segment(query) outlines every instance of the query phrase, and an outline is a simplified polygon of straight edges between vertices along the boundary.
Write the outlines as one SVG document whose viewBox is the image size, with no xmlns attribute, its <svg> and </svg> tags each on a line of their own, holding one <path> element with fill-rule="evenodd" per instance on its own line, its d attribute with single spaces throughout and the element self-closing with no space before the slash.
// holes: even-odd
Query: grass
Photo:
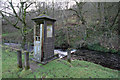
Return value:
<svg viewBox="0 0 120 80">
<path fill-rule="evenodd" d="M 8 33 L 4 33 L 6 34 L 2 34 L 2 37 L 8 36 Z"/>
<path fill-rule="evenodd" d="M 34 71 L 30 70 L 18 69 L 17 66 L 17 56 L 15 52 L 9 52 L 9 50 L 3 50 L 2 55 L 2 77 L 5 78 L 19 78 L 17 77 L 26 78 L 117 78 L 118 76 L 118 71 L 116 70 L 114 70 L 107 68 L 101 66 L 96 64 L 84 61 L 74 60 L 71 64 L 64 60 L 59 59 L 52 61 L 45 65 L 39 64 L 38 63 L 39 67 L 40 68 L 38 68 Z M 24 56 L 22 57 L 24 58 Z M 24 61 L 24 59 L 22 60 Z"/>
<path fill-rule="evenodd" d="M 5 33 L 2 34 L 2 37 L 14 36 L 18 36 L 18 33 L 20 36 L 20 32 L 17 31 L 17 32 Z"/>
</svg>

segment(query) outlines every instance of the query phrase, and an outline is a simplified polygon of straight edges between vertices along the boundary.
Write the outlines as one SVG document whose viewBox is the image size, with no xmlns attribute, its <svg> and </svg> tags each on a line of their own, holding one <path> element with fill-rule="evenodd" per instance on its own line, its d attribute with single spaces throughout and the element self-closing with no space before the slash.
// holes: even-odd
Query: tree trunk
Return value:
<svg viewBox="0 0 120 80">
<path fill-rule="evenodd" d="M 118 43 L 120 42 L 120 15 L 119 13 L 119 17 L 118 21 L 119 19 L 118 24 Z M 120 45 L 118 44 L 118 49 L 120 53 Z"/>
<path fill-rule="evenodd" d="M 26 36 L 22 36 L 22 42 L 21 46 L 23 50 L 26 50 L 25 46 L 26 42 Z"/>
<path fill-rule="evenodd" d="M 102 3 L 98 2 L 98 7 L 99 19 L 99 27 L 101 24 L 102 17 L 101 8 L 101 4 Z"/>
</svg>

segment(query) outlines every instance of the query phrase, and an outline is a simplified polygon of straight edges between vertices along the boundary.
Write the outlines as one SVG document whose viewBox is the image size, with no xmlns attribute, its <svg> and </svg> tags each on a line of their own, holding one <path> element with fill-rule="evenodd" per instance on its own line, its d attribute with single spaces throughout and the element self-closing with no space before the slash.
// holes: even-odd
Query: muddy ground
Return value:
<svg viewBox="0 0 120 80">
<path fill-rule="evenodd" d="M 77 59 L 78 60 L 82 60 L 92 62 L 96 64 L 102 65 L 102 66 L 117 70 L 120 70 L 120 54 L 116 54 L 101 52 L 89 50 L 78 50 L 73 54 L 71 56 L 72 60 Z M 63 58 L 66 59 L 66 58 L 67 57 Z"/>
</svg>

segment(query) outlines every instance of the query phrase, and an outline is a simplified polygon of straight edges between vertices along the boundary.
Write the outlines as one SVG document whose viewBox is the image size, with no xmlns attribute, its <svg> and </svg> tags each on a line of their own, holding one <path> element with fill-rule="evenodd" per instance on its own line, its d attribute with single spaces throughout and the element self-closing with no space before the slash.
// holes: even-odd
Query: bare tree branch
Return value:
<svg viewBox="0 0 120 80">
<path fill-rule="evenodd" d="M 15 10 L 13 5 L 12 2 L 9 2 L 9 4 L 10 4 L 13 11 L 16 17 L 22 22 L 24 21 L 18 16 L 18 15 Z"/>
<path fill-rule="evenodd" d="M 10 14 L 8 15 L 14 16 L 14 15 L 5 11 L 1 11 L 3 10 L 0 11 L 6 14 Z"/>
<path fill-rule="evenodd" d="M 20 29 L 20 27 L 15 24 L 11 23 L 4 15 L 1 11 L 0 12 L 2 16 L 6 21 L 17 29 Z"/>
<path fill-rule="evenodd" d="M 78 11 L 71 8 L 69 10 L 73 11 L 77 14 L 73 14 L 76 15 L 80 18 Z"/>
<path fill-rule="evenodd" d="M 25 10 L 30 7 L 33 3 L 31 3 L 27 6 L 26 6 Z"/>
<path fill-rule="evenodd" d="M 110 25 L 110 29 L 113 25 L 114 26 L 115 23 L 118 16 L 119 16 L 120 10 L 120 5 L 119 7 L 120 3 L 119 1 L 118 6 L 118 11 L 115 17 L 111 26 Z"/>
</svg>

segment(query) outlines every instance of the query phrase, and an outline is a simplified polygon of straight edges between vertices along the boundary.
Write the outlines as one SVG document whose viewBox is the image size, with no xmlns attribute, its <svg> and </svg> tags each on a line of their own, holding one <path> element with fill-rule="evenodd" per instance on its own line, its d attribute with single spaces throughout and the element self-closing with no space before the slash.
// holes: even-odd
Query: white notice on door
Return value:
<svg viewBox="0 0 120 80">
<path fill-rule="evenodd" d="M 52 25 L 48 25 L 50 26 L 47 26 L 47 37 L 52 37 Z"/>
</svg>

